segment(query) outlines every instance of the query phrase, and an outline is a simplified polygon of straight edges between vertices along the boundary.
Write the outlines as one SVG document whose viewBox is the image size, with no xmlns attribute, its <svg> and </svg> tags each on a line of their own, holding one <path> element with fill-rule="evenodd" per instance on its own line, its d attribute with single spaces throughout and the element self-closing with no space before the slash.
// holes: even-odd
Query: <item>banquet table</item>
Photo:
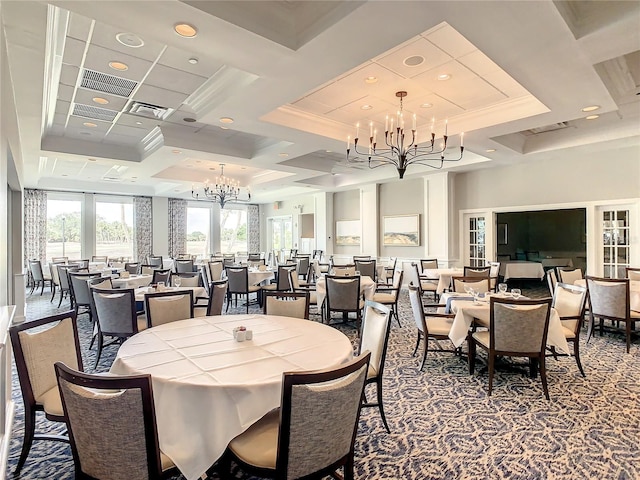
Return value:
<svg viewBox="0 0 640 480">
<path fill-rule="evenodd" d="M 350 360 L 353 355 L 353 348 L 348 338 L 336 329 L 316 322 L 286 317 L 250 314 L 203 317 L 168 323 L 140 332 L 123 343 L 109 372 L 120 375 L 151 374 L 160 448 L 173 461 L 188 480 L 197 479 L 221 456 L 230 440 L 242 432 L 268 412 L 280 405 L 283 372 L 332 368 Z M 253 331 L 253 339 L 239 343 L 233 339 L 233 328 L 241 325 Z"/>
<path fill-rule="evenodd" d="M 193 298 L 195 303 L 197 298 L 207 298 L 208 296 L 205 288 L 200 286 L 196 287 L 181 286 L 179 287 L 166 287 L 162 290 L 157 290 L 150 287 L 141 287 L 136 289 L 135 294 L 135 299 L 138 303 L 144 301 L 144 297 L 146 293 L 166 292 L 193 291 Z"/>
<path fill-rule="evenodd" d="M 488 327 L 490 322 L 490 309 L 489 296 L 485 296 L 484 300 L 477 303 L 468 301 L 451 301 L 451 310 L 455 314 L 449 336 L 455 347 L 459 347 L 466 340 L 469 329 L 474 319 L 483 326 Z M 547 345 L 555 347 L 558 352 L 568 354 L 571 352 L 567 343 L 560 318 L 556 310 L 551 307 L 547 339 Z M 499 297 L 502 294 L 494 294 Z M 517 307 L 520 308 L 528 308 L 526 307 Z"/>
<path fill-rule="evenodd" d="M 376 283 L 368 276 L 360 276 L 360 294 L 363 295 L 366 300 L 372 300 L 375 293 L 376 287 Z M 317 304 L 321 306 L 324 302 L 326 295 L 326 283 L 325 278 L 326 277 L 322 276 L 316 280 L 316 288 Z"/>
<path fill-rule="evenodd" d="M 149 274 L 143 274 L 139 275 L 131 275 L 126 278 L 121 277 L 112 279 L 112 284 L 114 288 L 135 288 L 149 285 L 151 282 L 153 277 Z"/>
<path fill-rule="evenodd" d="M 632 280 L 629 282 L 630 298 L 630 309 L 634 311 L 640 312 L 640 281 L 636 280 Z M 574 284 L 579 286 L 586 287 L 586 279 L 579 279 L 574 282 Z"/>
<path fill-rule="evenodd" d="M 274 272 L 270 270 L 261 271 L 257 269 L 248 269 L 248 281 L 249 285 L 258 285 L 270 279 L 274 278 Z"/>
<path fill-rule="evenodd" d="M 437 269 L 424 269 L 421 277 L 428 279 L 438 280 L 438 285 L 436 291 L 437 294 L 440 295 L 447 289 L 448 289 L 451 283 L 451 277 L 456 276 L 463 276 L 464 270 L 460 268 L 439 268 Z"/>
<path fill-rule="evenodd" d="M 542 263 L 538 262 L 524 261 L 512 261 L 508 262 L 502 262 L 500 266 L 500 276 L 504 277 L 504 282 L 512 278 L 520 279 L 522 278 L 527 279 L 536 278 L 541 279 L 545 277 L 545 272 Z"/>
</svg>

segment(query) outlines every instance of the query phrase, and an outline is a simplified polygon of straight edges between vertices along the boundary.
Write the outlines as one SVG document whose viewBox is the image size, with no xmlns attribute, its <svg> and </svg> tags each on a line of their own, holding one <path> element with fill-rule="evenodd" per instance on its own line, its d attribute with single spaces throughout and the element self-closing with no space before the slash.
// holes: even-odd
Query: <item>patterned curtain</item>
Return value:
<svg viewBox="0 0 640 480">
<path fill-rule="evenodd" d="M 133 261 L 146 262 L 147 257 L 153 254 L 153 245 L 152 238 L 153 234 L 152 223 L 152 199 L 149 197 L 133 197 L 134 217 L 134 242 Z"/>
<path fill-rule="evenodd" d="M 29 259 L 38 259 L 45 263 L 46 259 L 47 219 L 47 192 L 39 190 L 24 189 L 24 196 L 24 260 L 26 266 Z"/>
<path fill-rule="evenodd" d="M 186 247 L 187 213 L 187 201 L 182 199 L 169 198 L 168 203 L 169 225 L 169 256 L 175 258 L 180 253 L 186 253 Z"/>
<path fill-rule="evenodd" d="M 247 222 L 248 242 L 247 248 L 250 253 L 255 253 L 260 252 L 260 224 L 259 205 L 247 205 Z"/>
</svg>

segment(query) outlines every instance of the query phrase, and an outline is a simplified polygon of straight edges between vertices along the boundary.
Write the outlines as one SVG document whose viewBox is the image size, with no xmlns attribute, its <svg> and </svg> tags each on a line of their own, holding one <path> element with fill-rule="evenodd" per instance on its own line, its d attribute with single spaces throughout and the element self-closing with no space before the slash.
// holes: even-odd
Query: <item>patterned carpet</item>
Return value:
<svg viewBox="0 0 640 480">
<path fill-rule="evenodd" d="M 391 434 L 386 433 L 376 409 L 363 409 L 356 446 L 356 479 L 571 479 L 590 478 L 613 479 L 640 479 L 640 346 L 637 340 L 632 346 L 631 353 L 625 354 L 623 335 L 595 336 L 588 345 L 582 344 L 582 358 L 587 378 L 581 376 L 572 358 L 549 359 L 547 366 L 551 401 L 545 401 L 539 378 L 531 379 L 525 374 L 506 371 L 497 373 L 492 396 L 487 396 L 487 374 L 477 368 L 474 377 L 468 374 L 466 360 L 448 353 L 429 354 L 424 372 L 419 372 L 419 360 L 411 355 L 415 342 L 415 327 L 406 291 L 400 301 L 401 328 L 393 322 L 384 377 L 384 401 Z M 74 479 L 73 464 L 68 446 L 51 442 L 35 442 L 21 475 L 20 479 Z M 20 451 L 23 433 L 23 416 L 19 385 L 14 374 L 13 394 L 17 404 L 8 469 L 13 472 Z M 34 319 L 59 311 L 49 303 L 46 292 L 42 297 L 36 295 L 28 299 L 27 318 Z M 94 364 L 94 350 L 87 351 L 90 328 L 85 314 L 79 320 L 86 370 L 91 371 Z M 524 294 L 533 297 L 546 296 L 546 289 L 539 283 L 522 285 Z M 105 350 L 98 371 L 108 370 L 115 353 L 114 346 Z M 355 339 L 353 328 L 339 326 L 351 339 Z M 236 478 L 253 479 L 236 471 Z M 209 480 L 219 479 L 215 473 Z"/>
</svg>

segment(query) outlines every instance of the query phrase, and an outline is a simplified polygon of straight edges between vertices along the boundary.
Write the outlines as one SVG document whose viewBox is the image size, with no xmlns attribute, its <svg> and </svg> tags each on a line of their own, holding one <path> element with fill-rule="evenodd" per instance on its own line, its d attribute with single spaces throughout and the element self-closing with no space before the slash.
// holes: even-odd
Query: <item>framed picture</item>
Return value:
<svg viewBox="0 0 640 480">
<path fill-rule="evenodd" d="M 361 220 L 351 220 L 349 221 L 336 221 L 336 230 L 335 241 L 336 245 L 360 245 L 361 237 Z"/>
<path fill-rule="evenodd" d="M 507 245 L 508 243 L 508 225 L 505 223 L 498 223 L 497 226 L 497 244 L 500 245 Z"/>
<path fill-rule="evenodd" d="M 383 245 L 388 246 L 420 246 L 420 214 L 411 214 L 413 215 L 389 216 L 385 216 L 383 220 Z"/>
</svg>

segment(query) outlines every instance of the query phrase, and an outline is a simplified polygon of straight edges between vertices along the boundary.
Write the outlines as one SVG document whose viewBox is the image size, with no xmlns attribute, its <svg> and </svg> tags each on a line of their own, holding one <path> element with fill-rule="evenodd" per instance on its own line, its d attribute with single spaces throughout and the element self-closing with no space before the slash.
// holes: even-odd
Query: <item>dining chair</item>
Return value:
<svg viewBox="0 0 640 480">
<path fill-rule="evenodd" d="M 144 296 L 145 309 L 147 317 L 147 324 L 149 328 L 171 322 L 195 317 L 194 316 L 193 295 L 193 290 L 187 290 L 185 291 L 171 291 L 147 293 Z"/>
<path fill-rule="evenodd" d="M 159 282 L 164 282 L 164 284 L 168 286 L 170 283 L 171 273 L 171 269 L 154 269 L 152 275 L 152 279 L 151 283 L 156 284 Z"/>
<path fill-rule="evenodd" d="M 354 480 L 354 447 L 357 433 L 365 381 L 369 367 L 370 352 L 363 352 L 360 356 L 334 369 L 309 372 L 287 372 L 283 374 L 281 408 L 271 411 L 231 441 L 220 463 L 223 479 L 229 475 L 231 460 L 235 461 L 242 469 L 266 478 L 285 479 L 293 478 L 320 479 L 329 475 L 340 479 L 334 471 L 343 466 L 345 479 Z"/>
<path fill-rule="evenodd" d="M 397 257 L 390 257 L 386 267 L 384 269 L 384 278 L 378 278 L 378 282 L 383 282 L 381 283 L 389 284 L 393 280 L 396 269 L 397 263 Z"/>
<path fill-rule="evenodd" d="M 600 336 L 605 329 L 604 320 L 610 320 L 612 324 L 606 328 L 612 331 L 624 331 L 626 339 L 626 350 L 629 354 L 632 335 L 636 335 L 635 328 L 635 322 L 640 322 L 640 313 L 630 309 L 630 282 L 629 278 L 621 279 L 614 279 L 586 276 L 586 281 L 590 306 L 589 311 L 589 326 L 587 334 L 587 344 L 591 338 L 595 324 L 595 318 L 599 320 Z M 624 328 L 618 328 L 619 321 L 624 324 Z"/>
<path fill-rule="evenodd" d="M 438 260 L 436 259 L 421 259 L 420 262 L 420 267 L 422 272 L 424 272 L 424 270 L 438 269 Z"/>
<path fill-rule="evenodd" d="M 553 295 L 552 307 L 557 311 L 561 321 L 565 337 L 568 343 L 573 343 L 574 349 L 573 354 L 577 365 L 583 377 L 586 376 L 582 367 L 579 350 L 579 336 L 581 329 L 585 311 L 587 292 L 586 287 L 567 284 L 560 282 L 556 286 Z M 558 354 L 554 347 L 550 347 L 552 354 L 554 358 L 564 354 Z"/>
<path fill-rule="evenodd" d="M 290 277 L 291 279 L 291 272 L 296 271 L 297 266 L 294 264 L 283 264 L 278 266 L 275 276 L 275 283 L 271 283 L 266 285 L 262 285 L 261 288 L 262 292 L 275 291 L 290 291 L 292 288 Z"/>
<path fill-rule="evenodd" d="M 91 257 L 91 262 L 98 262 L 107 263 L 107 260 L 108 256 L 95 256 L 95 255 Z"/>
<path fill-rule="evenodd" d="M 194 264 L 193 259 L 189 258 L 187 259 L 178 259 L 174 260 L 174 267 L 175 273 L 192 273 L 194 270 Z"/>
<path fill-rule="evenodd" d="M 222 280 L 224 269 L 224 264 L 222 260 L 218 261 L 209 261 L 208 263 L 209 283 L 215 281 Z"/>
<path fill-rule="evenodd" d="M 319 263 L 322 259 L 323 253 L 323 250 L 318 249 L 314 249 L 312 253 L 312 259 L 317 260 Z"/>
<path fill-rule="evenodd" d="M 57 380 L 57 390 L 61 399 L 65 422 L 68 429 L 76 479 L 154 479 L 169 478 L 179 473 L 172 461 L 160 451 L 157 430 L 155 409 L 150 375 L 117 376 L 89 375 L 58 361 L 53 372 Z"/>
<path fill-rule="evenodd" d="M 310 256 L 298 256 L 292 259 L 296 264 L 296 271 L 299 277 L 303 277 L 306 281 L 308 272 L 310 265 Z"/>
<path fill-rule="evenodd" d="M 192 258 L 193 257 L 189 254 L 185 253 L 178 253 L 176 257 L 177 260 L 191 260 Z"/>
<path fill-rule="evenodd" d="M 476 277 L 472 276 L 470 277 L 462 276 L 464 277 L 453 276 L 451 279 L 453 291 L 457 293 L 465 293 L 465 287 L 473 288 L 474 291 L 478 293 L 486 293 L 490 291 L 490 277 Z"/>
<path fill-rule="evenodd" d="M 69 272 L 69 277 L 70 289 L 73 300 L 73 306 L 77 316 L 84 313 L 88 314 L 92 323 L 94 321 L 92 309 L 92 303 L 88 281 L 89 279 L 102 278 L 100 273 L 89 273 Z M 80 307 L 83 307 L 87 310 L 80 312 Z"/>
<path fill-rule="evenodd" d="M 66 312 L 13 326 L 9 330 L 17 373 L 21 389 L 24 407 L 24 435 L 22 448 L 14 474 L 18 475 L 24 465 L 34 440 L 48 440 L 68 442 L 68 437 L 54 434 L 35 434 L 36 412 L 43 412 L 46 419 L 53 422 L 64 422 L 64 416 L 53 367 L 55 362 L 61 361 L 79 370 L 83 369 L 82 356 L 77 331 L 76 312 L 72 310 Z"/>
<path fill-rule="evenodd" d="M 92 289 L 91 294 L 98 327 L 97 334 L 97 351 L 94 369 L 97 368 L 103 348 L 115 344 L 119 345 L 126 339 L 147 328 L 147 320 L 142 316 L 138 317 L 135 296 L 135 289 L 129 288 L 125 289 Z M 111 337 L 114 341 L 104 344 L 105 337 Z"/>
<path fill-rule="evenodd" d="M 263 302 L 263 313 L 266 315 L 274 315 L 297 318 L 309 320 L 309 314 L 310 296 L 309 292 L 282 292 L 272 291 L 264 293 Z"/>
<path fill-rule="evenodd" d="M 201 278 L 200 273 L 191 271 L 193 272 L 177 273 L 173 273 L 171 276 L 171 286 L 178 286 L 176 281 L 179 277 L 179 282 L 181 287 L 196 287 L 200 286 Z"/>
<path fill-rule="evenodd" d="M 321 319 L 324 317 L 322 308 L 323 306 L 318 304 L 318 300 L 316 288 L 316 283 L 306 283 L 308 282 L 301 283 L 299 280 L 295 271 L 291 271 L 290 274 L 290 281 L 292 288 L 292 292 L 303 293 L 308 293 L 309 297 L 309 307 L 314 306 L 316 309 L 316 314 L 320 315 Z M 313 264 L 310 266 L 313 267 Z"/>
<path fill-rule="evenodd" d="M 490 268 L 489 274 L 490 282 L 490 291 L 497 292 L 497 288 L 499 281 L 500 262 L 489 262 L 488 264 Z"/>
<path fill-rule="evenodd" d="M 352 260 L 355 265 L 356 260 L 370 260 L 372 256 L 368 255 L 353 255 Z"/>
<path fill-rule="evenodd" d="M 576 280 L 581 280 L 583 277 L 582 269 L 578 268 L 557 267 L 557 281 L 568 284 L 574 284 Z"/>
<path fill-rule="evenodd" d="M 421 275 L 419 269 L 418 265 L 415 263 L 411 263 L 411 269 L 412 269 L 409 283 L 415 282 L 414 284 L 419 286 L 422 297 L 426 291 L 432 293 L 434 297 L 434 302 L 438 302 L 439 295 L 437 291 L 439 283 L 439 278 L 429 278 L 424 275 Z"/>
<path fill-rule="evenodd" d="M 485 266 L 463 266 L 463 277 L 490 277 L 491 271 L 491 265 Z"/>
<path fill-rule="evenodd" d="M 551 296 L 553 296 L 555 291 L 556 286 L 558 282 L 557 276 L 556 274 L 556 270 L 552 268 L 546 271 L 545 275 L 550 292 Z"/>
<path fill-rule="evenodd" d="M 342 317 L 345 322 L 348 320 L 348 313 L 355 313 L 356 317 L 356 328 L 360 333 L 362 316 L 362 309 L 364 305 L 362 298 L 360 287 L 360 276 L 341 276 L 325 275 L 325 282 L 326 295 L 325 299 L 326 305 L 325 309 L 326 319 L 326 323 L 330 325 L 332 312 L 342 313 Z"/>
<path fill-rule="evenodd" d="M 126 262 L 124 266 L 124 270 L 128 272 L 129 274 L 133 275 L 138 274 L 138 273 L 140 269 L 140 263 L 138 262 Z"/>
<path fill-rule="evenodd" d="M 209 288 L 209 296 L 207 305 L 194 305 L 194 313 L 196 317 L 201 316 L 208 316 L 221 315 L 227 293 L 228 279 L 218 280 L 210 283 Z"/>
<path fill-rule="evenodd" d="M 476 350 L 478 346 L 487 352 L 489 377 L 488 396 L 492 394 L 496 357 L 512 356 L 519 357 L 528 357 L 530 364 L 530 375 L 533 379 L 537 374 L 538 364 L 545 397 L 549 401 L 545 361 L 545 351 L 552 298 L 548 298 L 532 300 L 519 300 L 490 297 L 490 322 L 488 330 L 478 331 L 471 333 L 468 338 L 469 352 L 468 356 L 469 366 L 469 373 L 473 375 L 476 357 Z"/>
<path fill-rule="evenodd" d="M 54 263 L 58 263 L 67 264 L 68 262 L 68 256 L 64 256 L 60 257 L 52 257 L 52 262 Z"/>
<path fill-rule="evenodd" d="M 399 317 L 397 304 L 399 299 L 402 285 L 403 275 L 403 271 L 398 271 L 394 276 L 393 282 L 391 286 L 385 285 L 378 285 L 372 299 L 373 301 L 384 305 L 390 307 L 392 315 L 393 315 L 398 323 L 399 327 L 402 327 Z"/>
<path fill-rule="evenodd" d="M 251 293 L 255 293 L 257 300 L 258 293 L 262 287 L 258 285 L 249 285 L 248 278 L 248 269 L 246 266 L 242 267 L 234 266 L 226 266 L 226 272 L 228 281 L 227 298 L 227 304 L 226 311 L 228 311 L 231 301 L 231 296 L 235 297 L 235 305 L 237 308 L 237 302 L 238 296 L 246 296 L 246 314 L 249 310 L 249 297 Z"/>
<path fill-rule="evenodd" d="M 368 276 L 375 282 L 377 282 L 376 260 L 374 259 L 362 260 L 364 259 L 358 259 L 354 261 L 356 271 L 359 271 L 361 276 Z"/>
<path fill-rule="evenodd" d="M 632 267 L 626 267 L 625 270 L 626 276 L 629 280 L 636 281 L 640 281 L 640 268 Z"/>
<path fill-rule="evenodd" d="M 423 371 L 425 365 L 428 352 L 456 352 L 456 349 L 444 349 L 440 346 L 439 341 L 449 341 L 449 334 L 455 314 L 435 313 L 431 313 L 426 316 L 422 302 L 419 287 L 413 285 L 409 285 L 409 296 L 414 319 L 417 329 L 417 341 L 412 355 L 415 356 L 422 339 L 423 341 L 423 350 L 422 361 L 420 371 Z M 429 349 L 429 340 L 432 340 L 439 347 L 435 349 Z"/>
<path fill-rule="evenodd" d="M 58 269 L 58 264 L 51 262 L 49 264 L 49 271 L 51 278 L 51 287 L 52 295 L 50 301 L 52 303 L 55 297 L 56 289 L 60 289 L 60 281 Z"/>
<path fill-rule="evenodd" d="M 78 268 L 74 266 L 64 265 L 58 264 L 56 270 L 57 270 L 60 283 L 60 296 L 59 301 L 58 308 L 60 308 L 63 298 L 68 296 L 70 300 L 70 307 L 73 307 L 73 299 L 71 294 L 70 285 L 69 272 L 77 272 Z"/>
<path fill-rule="evenodd" d="M 383 376 L 390 330 L 390 319 L 391 311 L 388 307 L 373 301 L 366 301 L 364 308 L 364 318 L 363 318 L 361 339 L 358 350 L 359 356 L 362 352 L 371 351 L 371 357 L 365 383 L 365 391 L 363 407 L 378 407 L 382 421 L 388 434 L 390 432 L 384 411 L 383 400 Z M 376 402 L 368 402 L 366 399 L 366 386 L 370 384 L 376 384 Z"/>
<path fill-rule="evenodd" d="M 54 289 L 51 277 L 50 275 L 44 275 L 42 268 L 41 261 L 39 260 L 29 260 L 29 266 L 33 281 L 31 290 L 29 294 L 32 294 L 34 290 L 40 287 L 40 295 L 42 295 L 45 287 L 47 283 L 52 291 Z"/>
<path fill-rule="evenodd" d="M 150 255 L 147 260 L 147 264 L 157 268 L 163 269 L 163 258 L 162 256 Z"/>
<path fill-rule="evenodd" d="M 153 275 L 153 273 L 158 267 L 148 264 L 141 264 L 139 269 L 139 273 L 142 275 Z"/>
</svg>

